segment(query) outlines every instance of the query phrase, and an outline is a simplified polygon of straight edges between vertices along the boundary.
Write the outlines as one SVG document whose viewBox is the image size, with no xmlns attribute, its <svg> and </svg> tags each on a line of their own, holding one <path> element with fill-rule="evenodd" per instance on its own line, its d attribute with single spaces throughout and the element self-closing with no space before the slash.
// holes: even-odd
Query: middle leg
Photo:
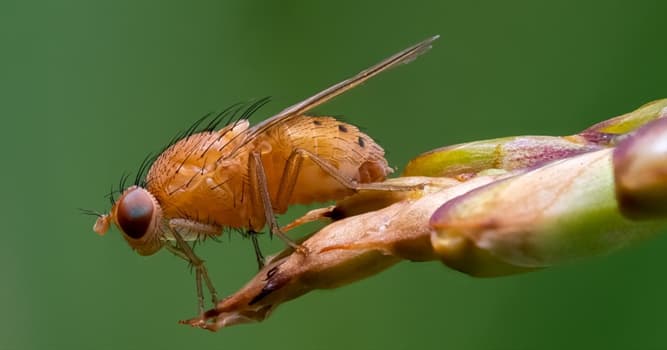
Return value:
<svg viewBox="0 0 667 350">
<path fill-rule="evenodd" d="M 267 180 L 260 153 L 256 152 L 252 152 L 249 161 L 249 177 L 251 192 L 251 196 L 254 208 L 261 208 L 264 217 L 269 226 L 270 233 L 274 234 L 283 240 L 288 245 L 297 251 L 302 253 L 306 252 L 305 248 L 292 240 L 282 232 L 275 216 L 274 211 L 269 192 Z"/>
</svg>

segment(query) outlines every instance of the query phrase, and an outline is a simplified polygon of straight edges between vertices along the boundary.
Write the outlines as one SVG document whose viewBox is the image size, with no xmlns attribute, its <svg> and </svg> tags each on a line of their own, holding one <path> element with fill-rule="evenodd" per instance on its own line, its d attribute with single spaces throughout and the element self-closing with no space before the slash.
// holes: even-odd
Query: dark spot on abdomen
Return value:
<svg viewBox="0 0 667 350">
<path fill-rule="evenodd" d="M 348 130 L 346 126 L 341 124 L 339 125 L 338 126 L 339 131 L 343 132 L 347 132 Z"/>
<path fill-rule="evenodd" d="M 361 148 L 365 147 L 365 142 L 363 138 L 362 137 L 358 137 L 358 142 L 359 146 L 363 147 Z"/>
<path fill-rule="evenodd" d="M 321 126 L 322 124 L 322 122 L 318 120 L 314 120 L 313 123 L 313 124 L 317 126 Z"/>
</svg>

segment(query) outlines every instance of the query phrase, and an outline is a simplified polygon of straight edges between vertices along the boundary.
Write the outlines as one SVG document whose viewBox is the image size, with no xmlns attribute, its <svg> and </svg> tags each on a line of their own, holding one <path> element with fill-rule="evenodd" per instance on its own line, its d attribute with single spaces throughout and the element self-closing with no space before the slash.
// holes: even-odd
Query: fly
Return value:
<svg viewBox="0 0 667 350">
<path fill-rule="evenodd" d="M 202 283 L 206 286 L 215 305 L 217 296 L 202 259 L 197 256 L 188 242 L 203 238 L 219 236 L 225 228 L 244 229 L 250 234 L 260 266 L 264 263 L 255 234 L 268 224 L 271 234 L 275 234 L 300 253 L 307 254 L 304 248 L 291 240 L 281 230 L 274 216 L 285 212 L 290 204 L 303 204 L 340 199 L 362 189 L 392 190 L 390 186 L 379 184 L 392 171 L 384 157 L 384 150 L 372 139 L 354 126 L 327 116 L 306 116 L 307 112 L 388 69 L 411 61 L 429 49 L 438 36 L 434 36 L 404 50 L 353 76 L 285 109 L 276 115 L 252 127 L 246 119 L 241 119 L 218 130 L 207 128 L 202 132 L 191 134 L 174 143 L 158 156 L 149 168 L 144 182 L 125 189 L 107 214 L 99 214 L 93 229 L 100 235 L 104 234 L 112 223 L 118 228 L 129 245 L 141 255 L 152 255 L 163 247 L 190 263 L 195 268 L 199 310 L 203 313 L 204 297 Z"/>
</svg>

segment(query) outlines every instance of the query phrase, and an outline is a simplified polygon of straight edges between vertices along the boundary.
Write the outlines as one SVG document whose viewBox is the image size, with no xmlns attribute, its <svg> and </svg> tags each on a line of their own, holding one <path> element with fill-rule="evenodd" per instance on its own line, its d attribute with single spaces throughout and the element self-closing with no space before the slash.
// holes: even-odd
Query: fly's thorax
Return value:
<svg viewBox="0 0 667 350">
<path fill-rule="evenodd" d="M 242 152 L 232 158 L 228 157 L 229 152 L 245 141 L 244 131 L 248 129 L 248 122 L 244 120 L 214 132 L 204 132 L 192 135 L 178 142 L 163 152 L 151 167 L 146 178 L 147 188 L 162 206 L 164 216 L 167 220 L 178 219 L 185 219 L 217 226 L 243 227 L 248 222 L 240 205 L 243 200 L 242 191 L 244 179 L 247 175 L 247 155 Z"/>
<path fill-rule="evenodd" d="M 124 191 L 114 205 L 108 215 L 103 215 L 99 217 L 94 227 L 95 231 L 100 234 L 104 234 L 107 230 L 110 223 L 114 223 L 130 246 L 141 255 L 151 255 L 158 251 L 163 245 L 164 225 L 162 209 L 160 205 L 152 194 L 144 188 L 136 186 L 132 186 Z"/>
<path fill-rule="evenodd" d="M 231 124 L 220 130 L 203 132 L 187 136 L 166 149 L 155 161 L 149 170 L 146 179 L 153 189 L 169 191 L 175 191 L 186 186 L 193 181 L 192 177 L 197 174 L 204 174 L 214 171 L 226 160 L 230 151 L 245 140 L 244 133 L 248 128 L 248 120 L 242 120 L 236 123 Z"/>
<path fill-rule="evenodd" d="M 299 116 L 277 126 L 256 138 L 255 145 L 266 144 L 270 145 L 270 152 L 262 152 L 262 160 L 266 170 L 270 194 L 274 199 L 281 184 L 281 179 L 289 157 L 298 149 L 303 149 L 332 165 L 345 178 L 361 183 L 383 181 L 392 171 L 384 157 L 384 150 L 370 137 L 353 125 L 342 122 L 332 117 L 324 116 L 313 117 L 307 116 Z M 311 160 L 305 159 L 301 166 L 294 191 L 288 204 L 304 204 L 339 199 L 352 193 Z"/>
</svg>

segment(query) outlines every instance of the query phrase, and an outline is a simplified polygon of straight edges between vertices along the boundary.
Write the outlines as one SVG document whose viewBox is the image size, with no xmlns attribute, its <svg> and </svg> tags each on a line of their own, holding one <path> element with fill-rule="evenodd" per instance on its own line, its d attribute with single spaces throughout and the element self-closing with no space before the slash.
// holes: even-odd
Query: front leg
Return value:
<svg viewBox="0 0 667 350">
<path fill-rule="evenodd" d="M 172 253 L 190 263 L 195 269 L 196 283 L 196 287 L 198 299 L 198 306 L 199 314 L 203 316 L 204 310 L 204 295 L 202 285 L 202 278 L 206 285 L 212 300 L 213 305 L 216 305 L 218 301 L 217 294 L 212 282 L 209 277 L 204 261 L 198 257 L 190 246 L 175 229 L 169 228 L 176 242 L 173 246 L 171 243 L 166 244 L 167 249 Z"/>
</svg>

